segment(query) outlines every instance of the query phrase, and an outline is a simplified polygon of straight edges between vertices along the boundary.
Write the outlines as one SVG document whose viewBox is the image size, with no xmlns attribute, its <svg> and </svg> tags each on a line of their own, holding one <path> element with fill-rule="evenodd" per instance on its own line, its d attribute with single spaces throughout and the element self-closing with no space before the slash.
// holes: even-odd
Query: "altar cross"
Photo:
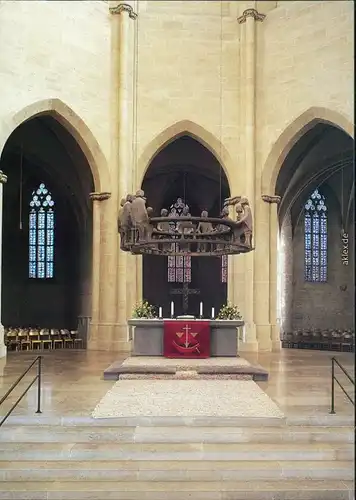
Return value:
<svg viewBox="0 0 356 500">
<path fill-rule="evenodd" d="M 197 289 L 190 289 L 189 286 L 188 282 L 184 282 L 182 288 L 176 289 L 172 289 L 170 293 L 170 294 L 175 295 L 182 295 L 183 314 L 185 315 L 188 314 L 189 295 L 199 295 L 201 290 Z"/>
</svg>

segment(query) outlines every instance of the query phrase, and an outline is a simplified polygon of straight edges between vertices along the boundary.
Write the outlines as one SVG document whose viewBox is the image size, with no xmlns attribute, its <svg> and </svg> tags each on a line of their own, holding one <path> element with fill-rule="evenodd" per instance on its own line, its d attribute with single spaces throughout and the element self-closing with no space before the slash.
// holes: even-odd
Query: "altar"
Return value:
<svg viewBox="0 0 356 500">
<path fill-rule="evenodd" d="M 160 319 L 132 319 L 128 320 L 129 332 L 129 338 L 132 344 L 131 353 L 132 356 L 164 356 L 164 330 L 165 322 L 177 322 L 177 331 L 182 331 L 187 323 L 194 324 L 194 321 L 201 324 L 201 320 L 169 319 Z M 244 323 L 242 320 L 222 320 L 212 319 L 210 320 L 203 320 L 209 325 L 210 329 L 209 349 L 211 357 L 238 357 L 238 339 L 241 334 Z"/>
</svg>

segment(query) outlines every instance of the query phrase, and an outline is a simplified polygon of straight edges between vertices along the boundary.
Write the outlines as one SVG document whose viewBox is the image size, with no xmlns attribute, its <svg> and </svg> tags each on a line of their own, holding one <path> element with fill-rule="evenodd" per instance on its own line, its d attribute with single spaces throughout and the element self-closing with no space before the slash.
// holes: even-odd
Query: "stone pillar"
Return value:
<svg viewBox="0 0 356 500">
<path fill-rule="evenodd" d="M 243 53 L 241 60 L 243 63 L 243 68 L 241 68 L 241 84 L 244 88 L 243 101 L 240 105 L 244 107 L 245 112 L 242 118 L 244 131 L 245 145 L 245 191 L 244 195 L 248 198 L 252 212 L 253 219 L 255 216 L 255 162 L 255 90 L 256 62 L 255 57 L 256 53 L 255 34 L 256 29 L 255 22 L 261 21 L 266 17 L 262 14 L 260 14 L 254 9 L 246 9 L 241 16 L 237 19 L 242 28 L 242 45 L 241 49 Z M 244 315 L 246 339 L 246 344 L 241 346 L 243 350 L 258 350 L 254 312 L 254 277 L 255 273 L 253 251 L 243 256 L 245 267 L 245 294 Z"/>
<path fill-rule="evenodd" d="M 117 186 L 117 190 L 115 198 L 116 206 L 116 218 L 118 213 L 120 200 L 132 190 L 132 179 L 133 161 L 132 154 L 133 122 L 132 117 L 133 95 L 133 56 L 134 52 L 133 21 L 138 17 L 129 2 L 125 3 L 111 2 L 110 11 L 112 15 L 112 107 L 113 111 L 112 120 L 112 147 L 111 166 Z M 128 341 L 127 318 L 132 301 L 128 298 L 128 256 L 118 249 L 117 258 L 117 289 L 115 313 L 114 349 L 127 351 L 131 348 Z M 118 235 L 117 237 L 117 249 L 118 247 Z M 130 283 L 131 287 L 136 285 Z"/>
<path fill-rule="evenodd" d="M 277 261 L 279 265 L 277 273 L 278 281 L 279 297 L 278 295 L 280 314 L 279 312 L 281 330 L 285 332 L 292 332 L 292 316 L 293 294 L 293 244 L 292 223 L 290 210 L 288 210 L 285 215 L 281 225 L 280 238 L 279 252 L 277 256 Z"/>
<path fill-rule="evenodd" d="M 279 230 L 277 209 L 281 199 L 279 196 L 273 196 L 263 195 L 262 199 L 269 204 L 269 294 L 269 314 L 270 334 L 271 346 L 272 350 L 280 350 L 281 346 L 280 337 L 280 326 L 277 320 L 277 258 L 278 260 L 277 247 Z"/>
<path fill-rule="evenodd" d="M 1 303 L 2 280 L 2 221 L 3 199 L 3 186 L 7 181 L 7 177 L 0 169 L 0 358 L 6 357 L 7 349 L 4 342 L 4 328 L 2 324 L 2 319 L 1 308 L 2 302 Z"/>
<path fill-rule="evenodd" d="M 96 350 L 100 348 L 100 344 L 98 334 L 98 330 L 100 318 L 100 293 L 106 285 L 105 282 L 101 285 L 101 279 L 102 275 L 101 270 L 101 243 L 102 239 L 101 230 L 101 202 L 110 198 L 110 192 L 104 192 L 100 193 L 94 192 L 89 195 L 93 202 L 93 233 L 92 242 L 93 246 L 92 257 L 92 277 L 91 275 L 92 290 L 91 320 L 89 334 L 87 341 L 87 345 L 88 349 Z"/>
</svg>

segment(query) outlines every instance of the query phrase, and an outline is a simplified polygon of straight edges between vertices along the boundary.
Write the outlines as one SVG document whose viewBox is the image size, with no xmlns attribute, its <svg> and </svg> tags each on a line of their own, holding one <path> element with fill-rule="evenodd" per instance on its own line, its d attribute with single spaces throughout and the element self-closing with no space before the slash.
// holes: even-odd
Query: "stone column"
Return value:
<svg viewBox="0 0 356 500">
<path fill-rule="evenodd" d="M 0 169 L 0 358 L 6 357 L 7 349 L 4 342 L 4 328 L 2 324 L 1 306 L 2 304 L 1 299 L 2 277 L 2 221 L 3 199 L 3 186 L 7 181 L 7 177 Z"/>
<path fill-rule="evenodd" d="M 110 8 L 112 16 L 112 87 L 113 91 L 112 98 L 113 113 L 112 120 L 113 129 L 112 140 L 112 169 L 115 174 L 115 182 L 117 182 L 116 205 L 116 214 L 118 213 L 120 200 L 127 195 L 132 188 L 132 172 L 133 168 L 132 147 L 132 137 L 133 73 L 133 56 L 134 52 L 133 21 L 138 17 L 129 2 L 125 3 L 112 2 Z M 114 337 L 115 343 L 114 348 L 118 350 L 130 350 L 128 339 L 127 321 L 131 300 L 128 300 L 128 256 L 118 249 L 117 258 L 117 287 L 115 325 Z M 135 287 L 135 282 L 130 285 Z"/>
<path fill-rule="evenodd" d="M 241 70 L 241 84 L 244 88 L 244 98 L 241 104 L 244 108 L 245 112 L 243 119 L 245 146 L 245 191 L 244 195 L 248 198 L 252 212 L 252 216 L 255 217 L 255 150 L 256 146 L 255 141 L 255 86 L 256 62 L 255 57 L 256 53 L 255 40 L 255 21 L 261 21 L 266 17 L 262 14 L 260 14 L 254 9 L 246 9 L 243 13 L 237 20 L 241 26 L 242 32 L 243 45 L 241 49 L 243 53 L 242 61 L 244 66 Z M 254 258 L 253 251 L 243 256 L 245 267 L 245 297 L 244 316 L 246 332 L 246 344 L 240 347 L 244 350 L 257 350 L 258 346 L 256 336 L 256 328 L 254 319 L 254 276 L 255 272 L 254 265 Z"/>
<path fill-rule="evenodd" d="M 277 209 L 281 199 L 279 196 L 273 196 L 263 195 L 262 199 L 269 204 L 269 316 L 270 332 L 271 346 L 272 350 L 280 350 L 281 346 L 280 339 L 280 327 L 277 321 L 277 260 L 278 256 L 277 251 L 277 246 L 279 229 L 278 220 L 278 214 Z"/>
<path fill-rule="evenodd" d="M 104 281 L 101 285 L 101 279 L 102 275 L 101 270 L 101 218 L 101 202 L 110 198 L 110 192 L 101 192 L 103 193 L 94 192 L 89 195 L 93 202 L 93 238 L 92 242 L 93 246 L 92 257 L 92 274 L 91 278 L 92 284 L 92 295 L 91 318 L 89 336 L 87 340 L 87 345 L 88 349 L 96 350 L 100 348 L 100 344 L 98 334 L 98 330 L 100 319 L 100 293 L 106 285 Z"/>
</svg>

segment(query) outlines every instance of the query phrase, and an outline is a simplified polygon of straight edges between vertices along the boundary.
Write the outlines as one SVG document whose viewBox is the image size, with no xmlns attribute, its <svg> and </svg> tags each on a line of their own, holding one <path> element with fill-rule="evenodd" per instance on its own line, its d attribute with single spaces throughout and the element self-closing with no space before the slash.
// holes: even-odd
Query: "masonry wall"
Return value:
<svg viewBox="0 0 356 500">
<path fill-rule="evenodd" d="M 41 100 L 57 98 L 61 100 L 83 119 L 99 143 L 104 153 L 108 155 L 110 141 L 109 128 L 110 54 L 110 19 L 107 2 L 97 1 L 2 1 L 0 3 L 0 88 L 1 92 L 0 107 L 0 134 L 5 121 L 27 106 Z"/>
<path fill-rule="evenodd" d="M 354 100 L 354 2 L 342 1 L 277 1 L 277 7 L 269 12 L 265 20 L 257 25 L 257 125 L 256 136 L 258 147 L 258 163 L 263 166 L 274 143 L 289 124 L 311 107 L 321 107 L 340 113 L 353 123 Z M 263 1 L 260 6 L 263 11 Z"/>
</svg>

